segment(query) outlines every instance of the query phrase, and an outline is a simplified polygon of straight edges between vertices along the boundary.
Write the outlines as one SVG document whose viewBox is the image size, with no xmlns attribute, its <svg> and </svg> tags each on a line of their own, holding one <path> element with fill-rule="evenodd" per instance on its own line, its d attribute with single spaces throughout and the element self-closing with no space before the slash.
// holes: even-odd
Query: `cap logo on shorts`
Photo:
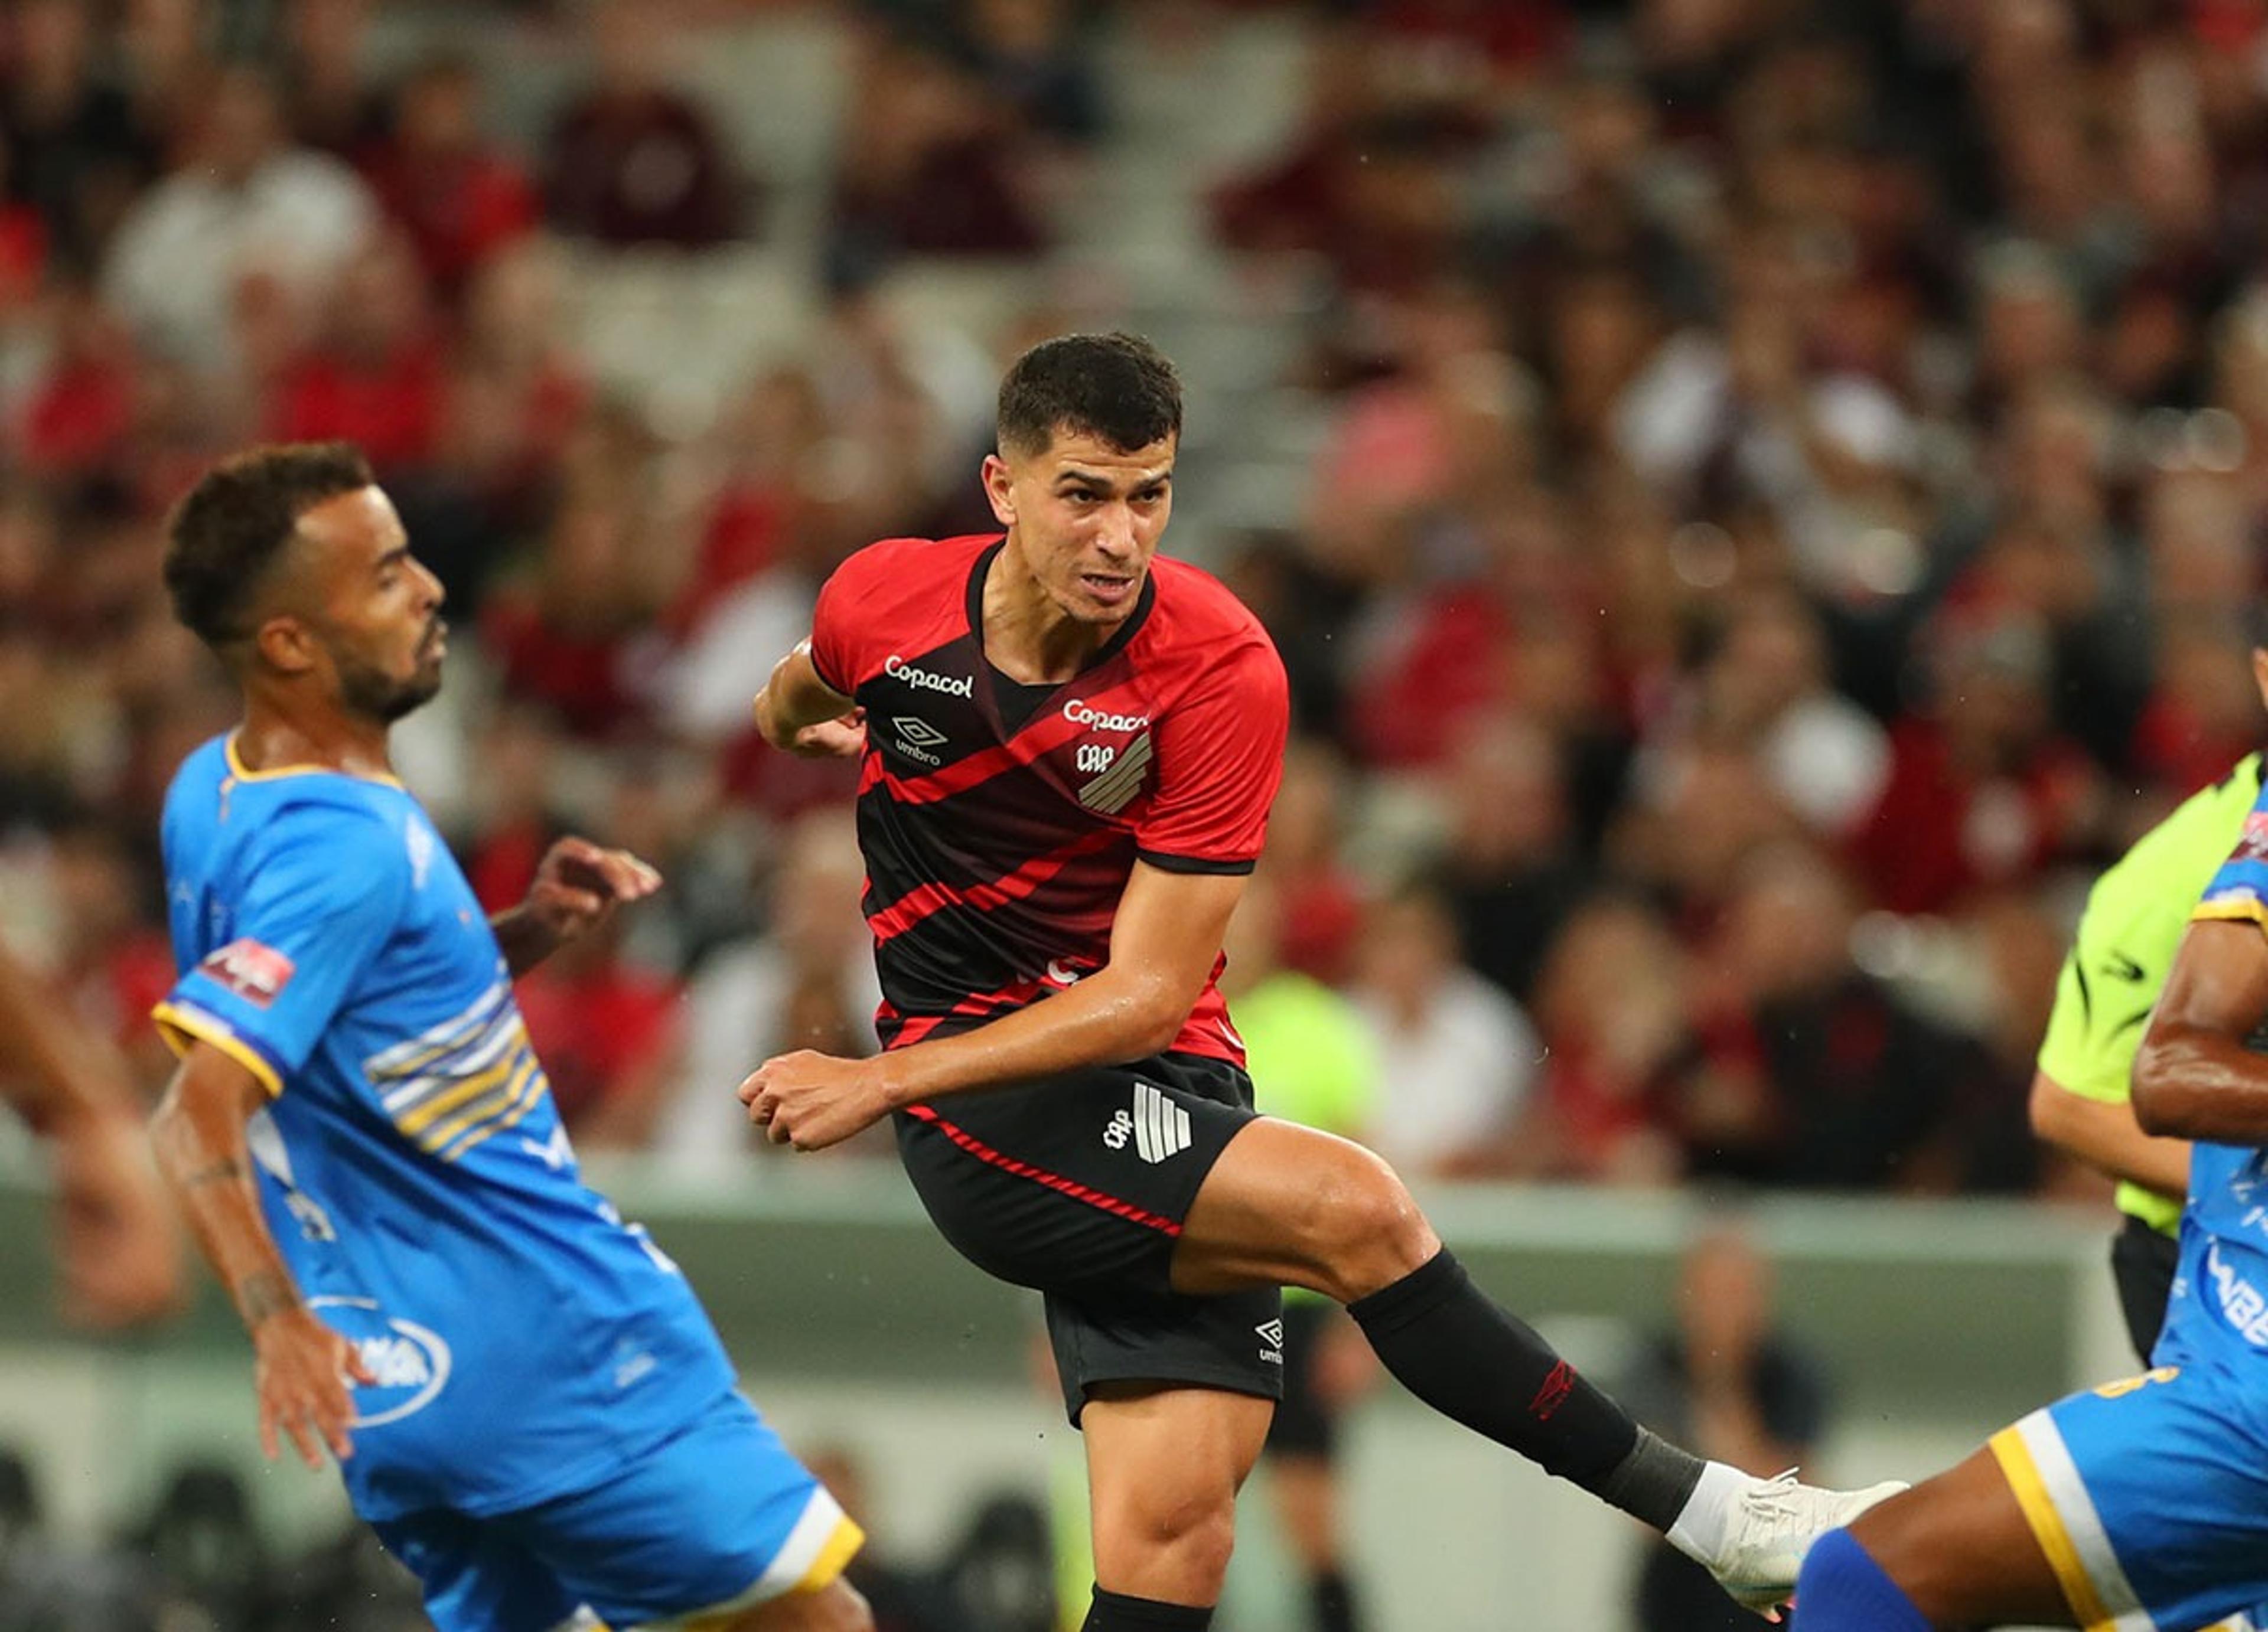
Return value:
<svg viewBox="0 0 2268 1632">
<path fill-rule="evenodd" d="M 1132 1110 L 1116 1111 L 1103 1132 L 1103 1143 L 1113 1150 L 1123 1150 L 1130 1138 L 1141 1160 L 1154 1165 L 1186 1150 L 1192 1141 L 1188 1111 L 1174 1103 L 1152 1084 L 1138 1081 L 1135 1084 Z"/>
</svg>

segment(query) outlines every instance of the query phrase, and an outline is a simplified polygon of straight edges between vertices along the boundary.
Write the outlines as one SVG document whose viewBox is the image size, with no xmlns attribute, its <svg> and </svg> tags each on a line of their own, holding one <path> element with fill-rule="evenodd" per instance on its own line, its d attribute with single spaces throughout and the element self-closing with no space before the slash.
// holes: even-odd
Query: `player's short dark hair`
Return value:
<svg viewBox="0 0 2268 1632">
<path fill-rule="evenodd" d="M 1133 334 L 1116 332 L 1105 334 L 1071 334 L 1050 339 L 1028 349 L 1011 365 L 999 388 L 995 431 L 1000 451 L 1032 453 L 1047 449 L 1058 430 L 1092 436 L 1123 452 L 1135 451 L 1179 434 L 1182 415 L 1181 383 L 1172 363 L 1148 341 Z"/>
<path fill-rule="evenodd" d="M 177 504 L 170 517 L 164 576 L 177 619 L 217 651 L 250 634 L 242 615 L 256 588 L 295 532 L 300 515 L 319 504 L 373 484 L 375 477 L 364 454 L 350 443 L 259 445 L 213 466 Z"/>
</svg>

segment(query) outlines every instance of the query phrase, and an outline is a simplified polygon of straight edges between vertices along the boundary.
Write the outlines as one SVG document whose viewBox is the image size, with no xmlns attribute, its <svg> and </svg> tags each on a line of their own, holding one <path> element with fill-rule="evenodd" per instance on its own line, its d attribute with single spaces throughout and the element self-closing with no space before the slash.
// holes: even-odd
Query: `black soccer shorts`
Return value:
<svg viewBox="0 0 2268 1632">
<path fill-rule="evenodd" d="M 1186 1382 L 1276 1399 L 1281 1395 L 1284 1350 L 1280 1290 L 1271 1287 L 1217 1297 L 1189 1297 L 1171 1290 L 1170 1266 L 1183 1220 L 1221 1150 L 1254 1116 L 1249 1077 L 1227 1062 L 1173 1053 L 1121 1066 L 1091 1068 L 1035 1084 L 958 1095 L 896 1114 L 901 1159 L 939 1232 L 968 1260 L 997 1278 L 1041 1290 L 1069 1418 L 1077 1426 L 1090 1387 L 1105 1381 Z"/>
</svg>

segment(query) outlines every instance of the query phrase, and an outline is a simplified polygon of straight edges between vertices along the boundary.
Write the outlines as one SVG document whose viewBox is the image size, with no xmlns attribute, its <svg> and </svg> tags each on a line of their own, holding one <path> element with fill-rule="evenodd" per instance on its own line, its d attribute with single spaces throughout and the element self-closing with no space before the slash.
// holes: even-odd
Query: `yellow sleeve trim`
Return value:
<svg viewBox="0 0 2268 1632">
<path fill-rule="evenodd" d="M 2191 915 L 2191 922 L 2221 921 L 2248 921 L 2268 927 L 2268 904 L 2250 896 L 2205 900 L 2193 909 Z"/>
<path fill-rule="evenodd" d="M 239 1038 L 222 1020 L 197 1011 L 166 1002 L 153 1008 L 152 1018 L 162 1037 L 178 1057 L 186 1055 L 193 1041 L 202 1041 L 225 1054 L 254 1075 L 271 1099 L 282 1096 L 284 1085 L 269 1062 Z"/>
<path fill-rule="evenodd" d="M 839 1577 L 865 1540 L 865 1532 L 846 1516 L 839 1520 L 809 1569 L 791 1590 L 791 1593 L 806 1593 L 823 1590 Z"/>
</svg>

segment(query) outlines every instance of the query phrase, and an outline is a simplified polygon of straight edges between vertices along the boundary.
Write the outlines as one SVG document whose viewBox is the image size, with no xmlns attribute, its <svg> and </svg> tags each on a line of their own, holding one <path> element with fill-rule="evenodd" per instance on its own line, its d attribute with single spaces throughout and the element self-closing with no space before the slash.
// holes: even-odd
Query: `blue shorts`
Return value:
<svg viewBox="0 0 2268 1632">
<path fill-rule="evenodd" d="M 690 1427 L 629 1465 L 601 1486 L 513 1512 L 479 1518 L 451 1510 L 426 1511 L 373 1524 L 381 1542 L 418 1577 L 437 1632 L 545 1632 L 597 1621 L 618 1632 L 736 1612 L 789 1592 L 821 1589 L 836 1577 L 864 1538 L 826 1489 L 790 1454 L 749 1402 L 735 1393 L 724 1398 Z"/>
<path fill-rule="evenodd" d="M 2207 1364 L 2160 1367 L 2144 1376 L 2066 1398 L 1993 1437 L 1992 1449 L 2082 1628 L 2107 1632 L 2191 1632 L 2268 1601 L 2268 1404 L 2221 1365 Z"/>
</svg>

